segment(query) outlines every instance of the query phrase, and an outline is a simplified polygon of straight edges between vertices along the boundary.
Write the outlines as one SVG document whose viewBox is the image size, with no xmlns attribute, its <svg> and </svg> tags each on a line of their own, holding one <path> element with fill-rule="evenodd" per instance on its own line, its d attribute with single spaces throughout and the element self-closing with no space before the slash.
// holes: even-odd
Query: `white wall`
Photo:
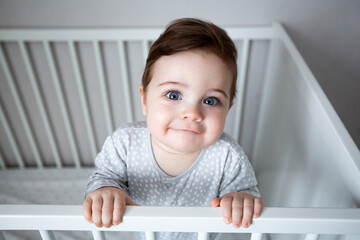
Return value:
<svg viewBox="0 0 360 240">
<path fill-rule="evenodd" d="M 188 0 L 178 1 L 154 0 L 150 1 L 130 0 L 125 1 L 115 0 L 76 0 L 47 1 L 37 0 L 0 0 L 0 28 L 45 27 L 112 27 L 135 26 L 164 26 L 173 19 L 183 17 L 197 17 L 206 19 L 222 26 L 256 24 L 269 24 L 275 21 L 282 22 L 313 72 L 353 138 L 360 149 L 360 16 L 360 1 L 354 0 L 343 1 L 329 0 L 296 1 L 282 0 L 261 0 L 256 1 L 246 0 L 231 0 L 225 1 L 207 0 L 192 1 Z"/>
</svg>

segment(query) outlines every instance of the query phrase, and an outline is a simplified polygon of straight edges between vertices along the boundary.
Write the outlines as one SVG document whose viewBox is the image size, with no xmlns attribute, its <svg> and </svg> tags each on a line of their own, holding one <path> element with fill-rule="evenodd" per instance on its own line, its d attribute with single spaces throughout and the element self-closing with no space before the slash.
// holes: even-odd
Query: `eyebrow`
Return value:
<svg viewBox="0 0 360 240">
<path fill-rule="evenodd" d="M 218 92 L 223 95 L 227 98 L 229 97 L 227 95 L 223 90 L 219 89 L 210 89 L 210 91 L 213 91 Z"/>
<path fill-rule="evenodd" d="M 169 82 L 165 82 L 158 84 L 158 86 L 171 85 L 179 85 L 187 87 L 187 85 L 181 82 L 171 81 L 167 81 Z M 223 90 L 214 88 L 209 90 L 212 91 L 217 92 L 223 95 L 227 98 L 228 98 L 227 94 Z"/>
<path fill-rule="evenodd" d="M 158 86 L 171 85 L 178 85 L 187 86 L 187 85 L 181 82 L 171 81 L 166 81 L 168 82 L 163 82 L 159 84 L 158 85 Z"/>
</svg>

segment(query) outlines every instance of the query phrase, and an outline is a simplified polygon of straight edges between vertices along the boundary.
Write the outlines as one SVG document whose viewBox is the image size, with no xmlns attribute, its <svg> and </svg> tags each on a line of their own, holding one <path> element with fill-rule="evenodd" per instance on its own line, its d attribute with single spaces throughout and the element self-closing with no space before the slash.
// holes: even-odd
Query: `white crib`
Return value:
<svg viewBox="0 0 360 240">
<path fill-rule="evenodd" d="M 145 119 L 141 114 L 138 92 L 144 64 L 150 44 L 164 29 L 0 29 L 0 141 L 0 239 L 76 239 L 110 239 L 120 232 L 126 232 L 123 239 L 132 236 L 132 232 L 145 232 L 146 239 L 154 239 L 154 232 L 165 231 L 198 232 L 198 239 L 207 239 L 210 232 L 237 233 L 238 237 L 257 239 L 360 239 L 360 153 L 311 72 L 281 25 L 277 22 L 271 26 L 225 28 L 239 48 L 239 64 L 238 97 L 229 115 L 225 130 L 238 140 L 251 160 L 254 167 L 265 206 L 263 213 L 249 228 L 236 229 L 222 222 L 220 208 L 158 207 L 127 207 L 123 222 L 119 226 L 99 229 L 84 220 L 81 207 L 86 180 L 93 168 L 93 160 L 106 137 L 118 126 L 126 122 Z"/>
</svg>

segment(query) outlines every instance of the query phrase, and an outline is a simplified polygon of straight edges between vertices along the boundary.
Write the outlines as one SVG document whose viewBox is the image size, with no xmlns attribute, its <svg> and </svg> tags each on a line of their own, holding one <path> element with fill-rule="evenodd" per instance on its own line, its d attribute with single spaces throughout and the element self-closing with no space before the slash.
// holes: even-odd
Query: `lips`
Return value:
<svg viewBox="0 0 360 240">
<path fill-rule="evenodd" d="M 188 132 L 193 133 L 200 134 L 200 131 L 196 129 L 186 128 L 172 128 L 173 130 L 178 131 Z"/>
<path fill-rule="evenodd" d="M 186 129 L 180 129 L 180 131 L 191 132 L 199 134 L 198 133 L 200 132 L 194 131 L 196 130 Z"/>
</svg>

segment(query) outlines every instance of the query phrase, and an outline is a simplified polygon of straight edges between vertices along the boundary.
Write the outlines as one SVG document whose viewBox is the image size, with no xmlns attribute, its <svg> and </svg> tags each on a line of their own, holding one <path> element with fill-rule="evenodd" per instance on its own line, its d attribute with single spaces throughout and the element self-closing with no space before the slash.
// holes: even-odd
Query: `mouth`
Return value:
<svg viewBox="0 0 360 240">
<path fill-rule="evenodd" d="M 186 132 L 191 133 L 200 134 L 200 132 L 196 130 L 192 129 L 174 129 L 172 130 Z"/>
</svg>

